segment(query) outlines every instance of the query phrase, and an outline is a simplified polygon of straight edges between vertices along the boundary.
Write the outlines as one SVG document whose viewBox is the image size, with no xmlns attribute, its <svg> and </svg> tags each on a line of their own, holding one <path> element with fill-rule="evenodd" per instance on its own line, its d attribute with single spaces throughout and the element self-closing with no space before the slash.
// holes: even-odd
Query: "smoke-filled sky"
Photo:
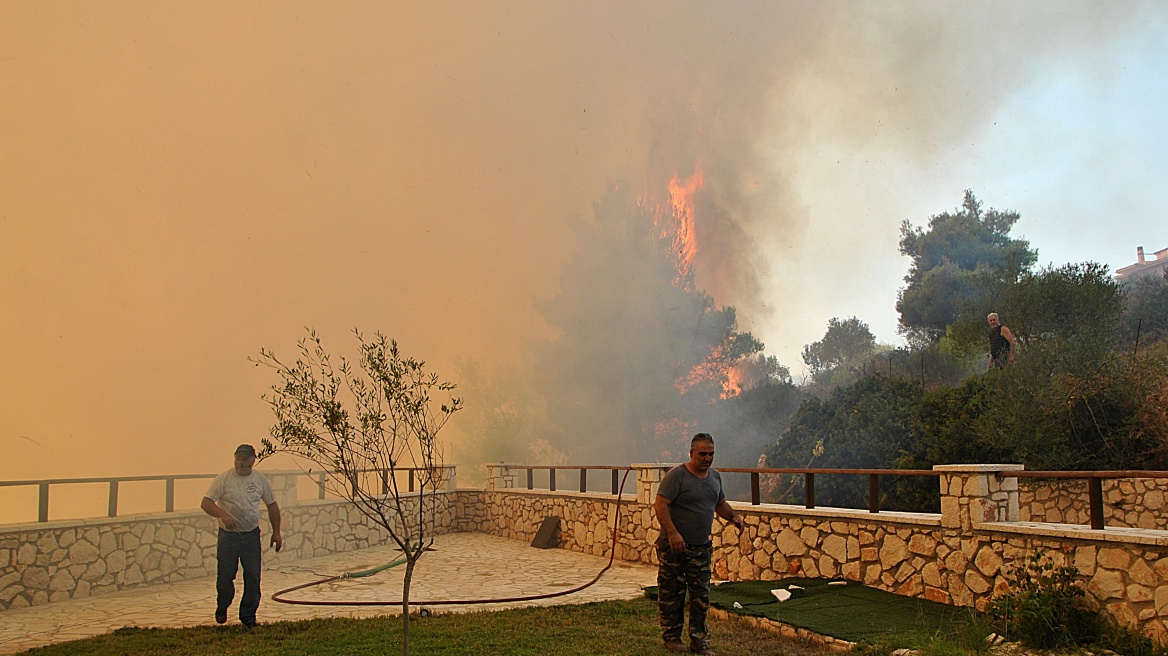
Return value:
<svg viewBox="0 0 1168 656">
<path fill-rule="evenodd" d="M 821 338 L 830 317 L 858 316 L 885 342 L 897 343 L 895 301 L 909 262 L 898 254 L 899 225 L 957 207 L 969 187 L 989 206 L 1021 212 L 1014 234 L 1030 240 L 1043 264 L 1096 260 L 1115 268 L 1132 263 L 1139 244 L 1149 252 L 1168 247 L 1157 187 L 1168 174 L 1168 5 L 1151 2 L 820 3 L 580 2 L 107 3 L 38 1 L 0 3 L 0 458 L 0 479 L 225 470 L 234 444 L 263 437 L 272 419 L 261 397 L 274 377 L 246 360 L 264 347 L 291 358 L 304 326 L 314 326 L 337 351 L 354 353 L 350 329 L 382 330 L 449 378 L 456 358 L 510 367 L 524 344 L 549 333 L 532 302 L 558 292 L 560 266 L 574 253 L 571 225 L 616 181 L 660 192 L 671 175 L 705 171 L 697 219 L 697 279 L 797 375 L 802 345 Z"/>
</svg>

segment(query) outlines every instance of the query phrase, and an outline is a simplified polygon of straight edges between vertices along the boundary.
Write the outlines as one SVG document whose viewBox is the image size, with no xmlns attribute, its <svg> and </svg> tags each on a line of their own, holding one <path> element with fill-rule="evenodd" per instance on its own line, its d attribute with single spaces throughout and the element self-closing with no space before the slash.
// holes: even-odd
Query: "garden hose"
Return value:
<svg viewBox="0 0 1168 656">
<path fill-rule="evenodd" d="M 624 473 L 616 498 L 616 516 L 614 522 L 609 562 L 587 583 L 566 590 L 550 593 L 514 597 L 496 598 L 431 600 L 411 601 L 412 605 L 425 606 L 448 605 L 469 605 L 495 603 L 510 603 L 539 600 L 563 596 L 581 591 L 595 584 L 612 565 L 615 559 L 620 524 L 619 519 L 624 485 L 631 470 Z M 319 580 L 280 590 L 273 594 L 271 599 L 281 603 L 300 605 L 331 606 L 400 606 L 403 601 L 349 601 L 337 600 L 319 601 L 288 598 L 286 595 L 299 590 L 345 579 L 365 577 L 405 563 L 407 559 L 403 557 L 383 565 L 365 570 L 326 577 Z"/>
</svg>

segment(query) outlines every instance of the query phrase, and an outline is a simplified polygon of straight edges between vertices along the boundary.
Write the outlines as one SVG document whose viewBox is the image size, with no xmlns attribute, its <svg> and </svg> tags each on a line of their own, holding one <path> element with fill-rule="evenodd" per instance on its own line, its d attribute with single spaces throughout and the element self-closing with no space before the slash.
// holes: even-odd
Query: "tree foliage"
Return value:
<svg viewBox="0 0 1168 656">
<path fill-rule="evenodd" d="M 1129 281 L 1121 288 L 1104 265 L 1088 262 L 1031 269 L 1036 256 L 1026 242 L 1008 237 L 1019 216 L 1015 212 L 985 211 L 969 191 L 960 209 L 932 217 L 927 231 L 902 225 L 901 252 L 914 260 L 897 306 L 911 347 L 863 359 L 857 383 L 834 386 L 821 385 L 822 372 L 838 372 L 847 360 L 828 338 L 859 332 L 835 330 L 845 324 L 834 319 L 824 340 L 806 346 L 803 359 L 816 375 L 810 383 L 831 392 L 826 397 L 807 400 L 798 409 L 787 431 L 767 453 L 770 466 L 863 467 L 919 469 L 939 464 L 999 462 L 1021 463 L 1030 469 L 1164 469 L 1168 461 L 1168 279 L 1154 277 Z M 1012 329 L 1019 353 L 1013 365 L 1003 370 L 984 371 L 988 343 L 986 316 L 992 310 Z M 935 485 L 882 482 L 882 490 L 906 508 L 925 510 L 937 501 Z M 863 505 L 862 482 L 817 482 L 817 503 Z M 772 486 L 772 497 L 795 501 L 803 486 L 798 479 Z M 1136 327 L 1140 330 L 1140 348 L 1134 344 Z"/>
<path fill-rule="evenodd" d="M 877 346 L 875 337 L 871 332 L 867 324 L 853 316 L 843 321 L 833 317 L 829 322 L 823 339 L 805 346 L 801 356 L 814 375 L 832 368 L 856 367 L 876 350 Z"/>
<path fill-rule="evenodd" d="M 913 227 L 906 219 L 901 226 L 900 252 L 912 261 L 897 303 L 901 328 L 910 338 L 925 343 L 934 342 L 945 334 L 947 328 L 971 308 L 992 304 L 993 286 L 1014 281 L 1037 260 L 1037 255 L 1025 240 L 1010 238 L 1009 233 L 1020 217 L 1016 211 L 984 210 L 972 191 L 966 190 L 962 205 L 954 210 L 930 217 L 927 230 Z"/>
<path fill-rule="evenodd" d="M 911 448 L 911 424 L 923 391 L 917 383 L 877 375 L 862 378 L 853 385 L 837 388 L 829 399 L 809 398 L 799 406 L 786 432 L 766 453 L 768 467 L 865 468 L 883 468 L 892 466 L 901 455 Z M 867 480 L 856 476 L 826 476 L 816 478 L 816 504 L 866 507 Z M 797 475 L 775 485 L 771 501 L 797 501 L 803 493 L 802 476 Z M 884 480 L 885 492 L 896 482 Z"/>
<path fill-rule="evenodd" d="M 406 558 L 402 598 L 403 654 L 409 654 L 409 594 L 413 571 L 418 559 L 433 542 L 437 492 L 447 478 L 437 434 L 462 406 L 461 400 L 451 395 L 456 386 L 426 370 L 425 362 L 402 354 L 397 344 L 379 333 L 369 342 L 357 330 L 360 375 L 344 357 L 334 359 L 311 329 L 307 338 L 298 341 L 299 356 L 293 364 L 285 364 L 272 352 L 262 349 L 254 363 L 272 368 L 279 378 L 267 399 L 276 419 L 264 444 L 263 455 L 281 451 L 313 463 L 327 478 L 327 487 L 333 493 L 349 500 L 367 517 L 386 530 Z M 397 474 L 408 470 L 420 488 L 416 494 L 400 488 Z"/>
<path fill-rule="evenodd" d="M 987 347 L 985 315 L 989 310 L 997 311 L 1003 323 L 1010 327 L 1016 339 L 1015 348 L 1028 353 L 1028 358 L 1040 355 L 1053 371 L 1086 371 L 1093 368 L 1113 350 L 1124 305 L 1124 295 L 1104 264 L 1085 262 L 1022 272 L 1016 282 L 1001 285 L 996 295 L 996 304 L 982 307 L 986 312 L 970 312 L 948 327 L 947 344 L 963 354 L 984 353 Z"/>
<path fill-rule="evenodd" d="M 1162 275 L 1153 275 L 1141 276 L 1126 282 L 1122 286 L 1127 301 L 1121 319 L 1121 335 L 1124 342 L 1134 348 L 1140 345 L 1146 346 L 1159 341 L 1168 340 L 1168 270 Z"/>
</svg>

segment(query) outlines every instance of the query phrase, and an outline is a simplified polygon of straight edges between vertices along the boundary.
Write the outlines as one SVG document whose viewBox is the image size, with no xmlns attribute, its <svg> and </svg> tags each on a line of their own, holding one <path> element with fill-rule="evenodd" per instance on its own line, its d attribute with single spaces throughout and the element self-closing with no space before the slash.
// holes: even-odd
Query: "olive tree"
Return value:
<svg viewBox="0 0 1168 656">
<path fill-rule="evenodd" d="M 348 499 L 367 517 L 384 529 L 404 554 L 405 568 L 402 596 L 403 654 L 409 654 L 409 596 L 412 577 L 417 561 L 434 540 L 437 493 L 447 477 L 437 436 L 440 430 L 463 405 L 460 399 L 451 395 L 455 385 L 426 370 L 425 362 L 402 354 L 396 342 L 379 333 L 368 342 L 359 331 L 353 331 L 359 343 L 358 370 L 343 356 L 335 360 L 325 349 L 316 333 L 310 329 L 308 337 L 298 341 L 299 357 L 289 365 L 264 348 L 252 362 L 272 368 L 279 378 L 266 397 L 276 417 L 270 432 L 271 439 L 263 439 L 264 454 L 284 452 L 313 463 L 326 477 L 326 488 L 335 495 Z M 398 473 L 407 472 L 418 484 L 417 493 L 399 487 Z"/>
</svg>

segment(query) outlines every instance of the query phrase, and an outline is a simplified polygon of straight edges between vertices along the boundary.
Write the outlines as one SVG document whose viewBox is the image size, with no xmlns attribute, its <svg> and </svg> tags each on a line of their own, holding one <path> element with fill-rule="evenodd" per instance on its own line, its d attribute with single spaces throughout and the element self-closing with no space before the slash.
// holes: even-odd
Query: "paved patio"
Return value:
<svg viewBox="0 0 1168 656">
<path fill-rule="evenodd" d="M 607 563 L 609 559 L 558 549 L 536 549 L 526 543 L 478 533 L 457 533 L 437 537 L 433 550 L 422 557 L 414 573 L 411 600 L 506 598 L 542 594 L 572 588 L 590 581 Z M 0 654 L 8 654 L 47 644 L 104 634 L 125 626 L 180 627 L 214 623 L 215 591 L 214 576 L 181 582 L 141 588 L 0 612 Z M 387 546 L 265 568 L 263 575 L 264 596 L 259 611 L 260 623 L 321 617 L 364 617 L 400 613 L 397 606 L 312 606 L 278 603 L 269 598 L 274 592 L 331 575 L 375 567 L 398 558 L 401 553 Z M 429 609 L 437 613 L 530 606 L 583 603 L 594 601 L 640 597 L 642 587 L 656 584 L 656 568 L 647 565 L 617 561 L 596 584 L 580 592 L 544 600 L 480 605 L 439 605 Z M 295 599 L 399 601 L 404 567 L 396 567 L 370 577 L 339 581 L 290 594 Z M 241 580 L 237 577 L 237 596 L 230 613 L 236 613 Z M 238 616 L 230 615 L 228 623 L 238 623 Z"/>
</svg>

